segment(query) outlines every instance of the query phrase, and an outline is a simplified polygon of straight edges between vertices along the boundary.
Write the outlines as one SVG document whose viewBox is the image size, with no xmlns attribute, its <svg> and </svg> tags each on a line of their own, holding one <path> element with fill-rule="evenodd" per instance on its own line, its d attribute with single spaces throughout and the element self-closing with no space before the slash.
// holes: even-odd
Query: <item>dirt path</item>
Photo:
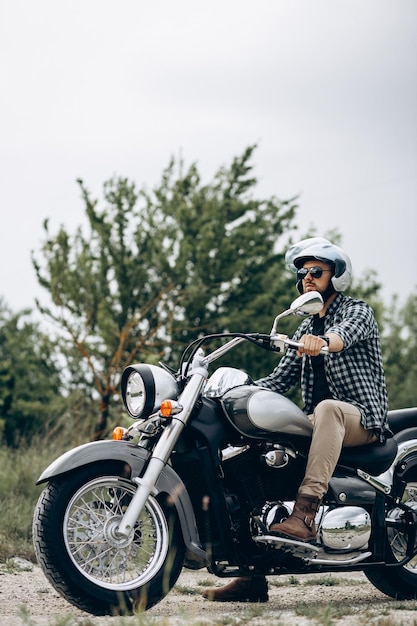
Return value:
<svg viewBox="0 0 417 626">
<path fill-rule="evenodd" d="M 11 626 L 57 626 L 64 624 L 72 626 L 197 626 L 223 624 L 254 626 L 268 625 L 277 626 L 306 626 L 321 624 L 343 626 L 373 626 L 417 626 L 417 602 L 395 602 L 376 590 L 361 573 L 285 577 L 281 578 L 270 578 L 270 602 L 260 605 L 240 603 L 215 603 L 204 600 L 200 594 L 203 586 L 218 585 L 223 583 L 205 571 L 193 572 L 184 569 L 177 584 L 166 598 L 140 618 L 97 618 L 76 609 L 69 604 L 54 591 L 39 568 L 26 563 L 0 568 L 0 625 Z"/>
</svg>

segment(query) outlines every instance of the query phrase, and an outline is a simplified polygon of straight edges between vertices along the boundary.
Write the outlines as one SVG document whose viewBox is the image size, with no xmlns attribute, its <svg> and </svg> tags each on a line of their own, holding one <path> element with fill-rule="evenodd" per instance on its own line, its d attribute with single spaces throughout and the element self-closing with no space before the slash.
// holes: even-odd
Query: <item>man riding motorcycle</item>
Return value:
<svg viewBox="0 0 417 626">
<path fill-rule="evenodd" d="M 388 401 L 382 362 L 378 327 L 371 308 L 366 303 L 342 294 L 351 285 L 352 267 L 348 254 L 324 238 L 309 238 L 291 246 L 286 255 L 287 266 L 297 274 L 296 286 L 299 292 L 318 291 L 323 297 L 324 305 L 320 313 L 304 320 L 292 338 L 304 345 L 296 351 L 287 351 L 271 374 L 257 381 L 256 384 L 283 394 L 296 384 L 300 384 L 305 405 L 304 410 L 313 425 L 312 439 L 305 472 L 292 513 L 287 519 L 270 527 L 268 534 L 313 544 L 316 538 L 315 517 L 343 447 L 358 446 L 384 440 L 390 434 L 387 419 Z M 263 602 L 268 600 L 267 580 L 262 576 L 248 578 L 237 578 L 224 587 L 203 590 L 203 596 L 214 601 L 240 601 Z M 323 347 L 328 347 L 329 355 L 319 354 Z"/>
</svg>

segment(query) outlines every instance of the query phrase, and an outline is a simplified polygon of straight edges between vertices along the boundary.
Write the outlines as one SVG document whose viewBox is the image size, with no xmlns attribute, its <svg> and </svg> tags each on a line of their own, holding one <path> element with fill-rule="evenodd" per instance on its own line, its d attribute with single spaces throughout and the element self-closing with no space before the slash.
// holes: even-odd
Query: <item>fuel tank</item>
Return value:
<svg viewBox="0 0 417 626">
<path fill-rule="evenodd" d="M 221 399 L 223 410 L 236 429 L 244 435 L 257 438 L 272 435 L 299 436 L 311 439 L 312 425 L 300 408 L 287 398 L 278 393 L 250 384 L 236 387 L 225 392 Z"/>
</svg>

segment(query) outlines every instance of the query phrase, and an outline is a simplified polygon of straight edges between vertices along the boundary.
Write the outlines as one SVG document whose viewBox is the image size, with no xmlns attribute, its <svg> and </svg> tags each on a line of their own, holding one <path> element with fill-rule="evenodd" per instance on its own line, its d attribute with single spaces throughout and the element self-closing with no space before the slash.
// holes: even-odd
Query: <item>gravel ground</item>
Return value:
<svg viewBox="0 0 417 626">
<path fill-rule="evenodd" d="M 254 626 L 284 626 L 336 625 L 341 626 L 396 626 L 417 625 L 417 602 L 395 602 L 372 587 L 362 573 L 311 575 L 269 578 L 270 602 L 263 604 L 229 603 L 215 603 L 203 599 L 200 594 L 203 587 L 227 582 L 210 575 L 205 569 L 195 572 L 184 569 L 175 587 L 165 599 L 143 615 L 126 618 L 95 617 L 74 608 L 54 591 L 39 568 L 23 561 L 18 560 L 0 567 L 0 624 L 10 626 L 207 626 L 223 624 Z"/>
</svg>

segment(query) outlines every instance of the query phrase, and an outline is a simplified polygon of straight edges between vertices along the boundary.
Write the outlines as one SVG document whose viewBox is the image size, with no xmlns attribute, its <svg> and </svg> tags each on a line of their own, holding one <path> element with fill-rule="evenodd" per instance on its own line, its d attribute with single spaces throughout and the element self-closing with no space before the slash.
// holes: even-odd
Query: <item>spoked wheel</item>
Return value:
<svg viewBox="0 0 417 626">
<path fill-rule="evenodd" d="M 175 509 L 150 495 L 129 537 L 120 536 L 117 531 L 121 519 L 136 489 L 135 485 L 121 475 L 119 465 L 110 474 L 108 465 L 104 474 L 102 465 L 82 468 L 70 475 L 52 480 L 41 494 L 35 512 L 33 531 L 35 549 L 39 563 L 55 589 L 70 602 L 81 609 L 97 615 L 116 614 L 131 614 L 137 609 L 145 610 L 160 601 L 174 585 L 181 571 L 184 553 L 182 538 Z"/>
<path fill-rule="evenodd" d="M 374 586 L 384 593 L 396 599 L 417 599 L 417 555 L 404 565 L 397 567 L 377 567 L 365 571 L 366 576 Z M 410 539 L 408 520 L 404 511 L 400 507 L 396 507 L 387 512 L 387 546 L 386 563 L 400 563 L 409 553 L 417 548 L 417 531 L 414 537 L 414 545 L 409 547 Z M 402 498 L 402 502 L 417 512 L 417 481 L 410 481 L 406 483 Z"/>
</svg>

